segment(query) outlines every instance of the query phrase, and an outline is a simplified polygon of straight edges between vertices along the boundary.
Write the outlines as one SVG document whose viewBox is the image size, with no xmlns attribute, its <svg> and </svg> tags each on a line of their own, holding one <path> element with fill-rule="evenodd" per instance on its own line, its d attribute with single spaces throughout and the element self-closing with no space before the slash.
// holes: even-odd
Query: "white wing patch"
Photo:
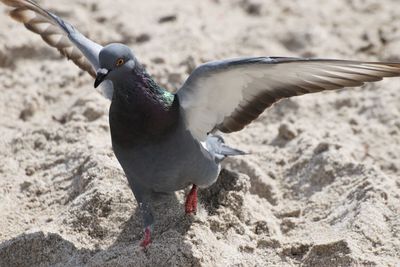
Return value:
<svg viewBox="0 0 400 267">
<path fill-rule="evenodd" d="M 240 89 L 248 82 L 244 76 L 240 75 L 235 75 L 235 72 L 230 72 L 228 73 L 223 73 L 212 79 L 208 79 L 207 77 L 199 79 L 197 83 L 200 87 L 208 88 L 208 95 L 201 94 L 197 91 L 192 91 L 191 94 L 180 97 L 180 102 L 182 107 L 186 113 L 185 118 L 191 118 L 185 122 L 190 129 L 193 135 L 200 140 L 205 140 L 208 131 L 213 129 L 208 129 L 210 125 L 214 125 L 223 120 L 225 116 L 239 104 L 242 99 L 242 92 Z M 219 88 L 227 88 L 227 90 L 219 90 Z M 217 100 L 218 105 L 214 105 Z M 192 99 L 196 99 L 196 101 L 192 101 Z"/>
</svg>

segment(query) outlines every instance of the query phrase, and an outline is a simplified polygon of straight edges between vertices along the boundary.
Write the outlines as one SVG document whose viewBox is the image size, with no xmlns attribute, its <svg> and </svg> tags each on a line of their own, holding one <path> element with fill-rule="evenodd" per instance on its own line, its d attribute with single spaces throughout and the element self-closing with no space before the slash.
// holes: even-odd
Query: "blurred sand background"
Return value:
<svg viewBox="0 0 400 267">
<path fill-rule="evenodd" d="M 92 78 L 61 57 L 38 37 L 8 17 L 4 6 L 0 8 L 0 266 L 317 266 L 396 266 L 400 260 L 400 78 L 395 78 L 358 88 L 298 97 L 279 102 L 243 131 L 225 137 L 228 143 L 253 154 L 229 160 L 217 184 L 201 193 L 201 204 L 197 216 L 185 217 L 183 205 L 185 192 L 161 199 L 156 208 L 158 216 L 151 247 L 144 253 L 138 245 L 142 236 L 141 219 L 134 199 L 123 173 L 112 152 L 108 122 L 108 102 L 94 90 Z M 334 1 L 300 0 L 291 1 L 221 0 L 188 1 L 178 0 L 102 0 L 48 0 L 38 2 L 75 25 L 80 31 L 99 43 L 122 42 L 131 46 L 137 56 L 160 83 L 172 90 L 177 88 L 197 64 L 210 60 L 242 56 L 298 56 L 369 60 L 400 60 L 400 2 L 396 0 L 338 0 Z"/>
</svg>

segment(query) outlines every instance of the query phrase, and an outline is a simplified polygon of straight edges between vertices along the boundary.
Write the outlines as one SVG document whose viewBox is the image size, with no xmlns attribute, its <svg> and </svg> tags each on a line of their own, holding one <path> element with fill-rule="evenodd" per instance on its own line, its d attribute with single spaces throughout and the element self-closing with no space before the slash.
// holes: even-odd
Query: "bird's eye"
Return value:
<svg viewBox="0 0 400 267">
<path fill-rule="evenodd" d="M 121 58 L 116 61 L 116 66 L 118 67 L 124 64 L 125 63 L 124 59 Z"/>
</svg>

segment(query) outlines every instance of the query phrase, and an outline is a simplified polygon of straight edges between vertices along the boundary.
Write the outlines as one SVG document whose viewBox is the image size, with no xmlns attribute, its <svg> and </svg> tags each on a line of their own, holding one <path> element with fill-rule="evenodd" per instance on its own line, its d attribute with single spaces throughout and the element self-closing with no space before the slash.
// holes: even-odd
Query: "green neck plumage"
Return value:
<svg viewBox="0 0 400 267">
<path fill-rule="evenodd" d="M 151 93 L 152 93 L 167 107 L 171 107 L 173 103 L 175 96 L 175 95 L 158 85 L 146 71 L 144 70 L 143 72 L 144 78 L 146 82 Z"/>
</svg>

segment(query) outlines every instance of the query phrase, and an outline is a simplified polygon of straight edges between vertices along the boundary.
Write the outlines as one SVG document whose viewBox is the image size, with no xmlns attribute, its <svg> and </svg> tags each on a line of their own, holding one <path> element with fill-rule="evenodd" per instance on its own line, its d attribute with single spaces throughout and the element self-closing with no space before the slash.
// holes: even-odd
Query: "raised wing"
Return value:
<svg viewBox="0 0 400 267">
<path fill-rule="evenodd" d="M 384 77 L 400 76 L 400 63 L 365 62 L 337 60 L 267 57 L 255 57 L 211 62 L 202 65 L 195 69 L 177 93 L 184 115 L 186 125 L 196 139 L 205 140 L 207 133 L 217 129 L 226 133 L 238 131 L 242 129 L 261 114 L 265 109 L 281 99 L 304 94 L 347 87 L 360 86 L 365 82 L 379 81 Z"/>
<path fill-rule="evenodd" d="M 24 24 L 26 28 L 40 35 L 45 42 L 51 46 L 56 48 L 61 54 L 74 62 L 79 67 L 83 70 L 89 73 L 92 77 L 96 77 L 96 71 L 99 67 L 99 63 L 98 56 L 102 46 L 88 39 L 75 29 L 72 25 L 53 14 L 45 10 L 33 1 L 27 0 L 0 0 L 3 3 L 14 8 L 10 12 L 11 17 Z M 101 89 L 101 93 L 111 100 L 113 88 L 111 83 L 106 83 Z"/>
</svg>

